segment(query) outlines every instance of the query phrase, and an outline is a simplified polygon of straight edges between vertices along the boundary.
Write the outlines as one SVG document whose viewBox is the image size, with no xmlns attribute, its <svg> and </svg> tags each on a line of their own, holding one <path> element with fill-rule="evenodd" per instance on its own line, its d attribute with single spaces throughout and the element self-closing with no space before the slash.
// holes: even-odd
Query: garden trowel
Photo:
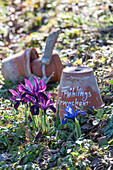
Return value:
<svg viewBox="0 0 113 170">
<path fill-rule="evenodd" d="M 31 74 L 30 78 L 29 76 L 29 80 L 32 84 L 33 86 L 34 84 L 34 78 L 33 78 L 34 76 L 37 77 L 37 78 L 39 82 L 42 78 L 43 79 L 43 84 L 47 84 L 51 78 L 54 74 L 54 72 L 48 77 L 46 76 L 45 67 L 49 65 L 50 63 L 51 62 L 53 49 L 57 40 L 58 36 L 60 32 L 60 29 L 54 29 L 56 30 L 52 30 L 49 35 L 47 39 L 45 48 L 44 55 L 42 57 L 41 61 L 42 65 L 42 69 L 43 77 L 41 78 L 36 76 L 37 75 Z"/>
</svg>

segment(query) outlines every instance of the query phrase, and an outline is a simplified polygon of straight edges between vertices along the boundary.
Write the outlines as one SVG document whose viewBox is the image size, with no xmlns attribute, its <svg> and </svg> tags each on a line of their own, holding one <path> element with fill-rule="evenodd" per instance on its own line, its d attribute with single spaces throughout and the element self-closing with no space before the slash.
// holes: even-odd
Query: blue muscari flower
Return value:
<svg viewBox="0 0 113 170">
<path fill-rule="evenodd" d="M 75 118 L 76 118 L 78 114 L 83 114 L 83 115 L 87 113 L 83 112 L 80 112 L 78 109 L 78 107 L 74 113 L 74 111 L 70 103 L 69 103 L 67 107 L 66 108 L 65 110 L 63 106 L 63 111 L 64 109 L 65 113 L 62 113 L 64 117 L 63 116 L 62 123 L 63 124 L 65 124 L 66 123 L 68 119 L 72 119 L 75 123 Z"/>
</svg>

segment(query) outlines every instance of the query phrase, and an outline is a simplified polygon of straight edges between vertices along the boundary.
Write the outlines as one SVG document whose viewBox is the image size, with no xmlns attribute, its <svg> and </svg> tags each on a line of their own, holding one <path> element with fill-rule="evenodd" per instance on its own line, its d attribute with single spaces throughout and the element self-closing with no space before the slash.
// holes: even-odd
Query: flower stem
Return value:
<svg viewBox="0 0 113 170">
<path fill-rule="evenodd" d="M 43 119 L 42 110 L 40 110 L 40 114 L 41 122 L 41 130 L 43 130 Z"/>
<path fill-rule="evenodd" d="M 30 124 L 28 120 L 27 113 L 25 110 L 25 116 L 27 123 L 29 131 L 30 129 L 31 131 L 30 127 Z"/>
<path fill-rule="evenodd" d="M 44 123 L 45 133 L 46 131 L 46 116 L 44 112 Z"/>
<path fill-rule="evenodd" d="M 32 119 L 33 123 L 33 128 L 34 126 L 35 131 L 37 131 L 37 128 L 35 120 L 34 115 L 33 116 L 31 112 L 30 115 Z M 31 104 L 29 102 L 28 104 L 28 110 L 30 113 L 30 108 Z"/>
<path fill-rule="evenodd" d="M 57 107 L 56 120 L 56 126 L 58 129 L 58 126 L 60 123 L 59 110 L 59 105 L 58 103 Z"/>
<path fill-rule="evenodd" d="M 79 138 L 81 136 L 81 132 L 80 125 L 77 119 L 75 117 L 75 125 L 77 138 Z"/>
<path fill-rule="evenodd" d="M 31 114 L 32 119 L 33 123 L 33 128 L 34 126 L 35 131 L 37 131 L 36 123 L 35 122 L 34 116 Z"/>
</svg>

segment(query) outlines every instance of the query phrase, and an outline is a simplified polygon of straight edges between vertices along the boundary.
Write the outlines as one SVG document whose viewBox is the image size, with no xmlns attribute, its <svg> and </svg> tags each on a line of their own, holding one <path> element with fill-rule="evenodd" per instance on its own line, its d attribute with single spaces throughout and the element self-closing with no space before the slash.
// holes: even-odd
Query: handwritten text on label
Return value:
<svg viewBox="0 0 113 170">
<path fill-rule="evenodd" d="M 91 102 L 87 99 L 90 98 L 92 96 L 91 91 L 83 91 L 81 87 L 79 86 L 70 88 L 70 86 L 65 86 L 67 87 L 62 87 L 61 92 L 61 98 L 60 96 L 58 102 L 60 105 L 67 106 L 69 102 L 72 106 L 86 106 Z M 70 102 L 69 99 L 70 97 L 73 98 L 73 101 Z M 62 95 L 63 97 L 64 100 L 62 100 Z"/>
</svg>

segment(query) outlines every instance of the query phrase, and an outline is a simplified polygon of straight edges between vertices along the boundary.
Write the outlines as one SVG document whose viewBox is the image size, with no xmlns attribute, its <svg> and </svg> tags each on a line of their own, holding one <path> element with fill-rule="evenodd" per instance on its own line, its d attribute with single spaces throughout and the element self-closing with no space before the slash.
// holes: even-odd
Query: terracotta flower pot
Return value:
<svg viewBox="0 0 113 170">
<path fill-rule="evenodd" d="M 63 66 L 60 59 L 58 54 L 53 54 L 52 57 L 51 61 L 49 65 L 45 67 L 46 76 L 49 77 L 54 71 L 54 75 L 51 77 L 50 81 L 53 82 L 59 81 L 60 83 L 60 79 L 63 68 Z M 31 62 L 31 66 L 33 74 L 34 74 L 38 77 L 42 77 L 42 67 L 41 58 L 37 58 L 37 59 Z"/>
<path fill-rule="evenodd" d="M 39 58 L 39 56 L 35 48 L 29 48 L 24 51 L 19 53 L 18 53 L 11 57 L 5 58 L 7 59 L 2 60 L 2 71 L 4 78 L 14 82 L 20 80 L 20 76 L 24 76 L 28 78 L 29 78 L 31 74 L 37 75 L 36 76 L 41 78 L 43 77 L 42 70 L 42 65 L 41 58 Z M 60 79 L 63 68 L 62 64 L 58 55 L 59 54 L 53 54 L 52 57 L 51 61 L 49 65 L 45 67 L 46 76 L 49 77 L 54 71 L 54 74 L 52 78 L 51 79 L 52 82 L 60 81 Z"/>
<path fill-rule="evenodd" d="M 57 103 L 59 103 L 59 106 L 60 116 L 63 117 L 62 113 L 63 111 L 63 107 L 66 108 L 66 106 L 67 106 L 69 102 L 75 110 L 76 106 L 85 108 L 94 106 L 93 107 L 96 109 L 98 109 L 104 107 L 104 104 L 101 98 L 96 80 L 92 68 L 84 67 L 68 67 L 63 70 L 59 87 L 58 95 L 57 99 Z"/>
<path fill-rule="evenodd" d="M 32 73 L 31 70 L 31 62 L 36 59 L 40 57 L 39 56 L 36 50 L 34 49 L 36 48 L 30 48 L 26 49 L 26 50 L 16 54 L 14 56 L 6 58 L 7 59 L 2 60 L 2 71 L 4 78 L 14 82 L 20 80 L 20 76 L 24 76 L 28 78 Z"/>
</svg>

